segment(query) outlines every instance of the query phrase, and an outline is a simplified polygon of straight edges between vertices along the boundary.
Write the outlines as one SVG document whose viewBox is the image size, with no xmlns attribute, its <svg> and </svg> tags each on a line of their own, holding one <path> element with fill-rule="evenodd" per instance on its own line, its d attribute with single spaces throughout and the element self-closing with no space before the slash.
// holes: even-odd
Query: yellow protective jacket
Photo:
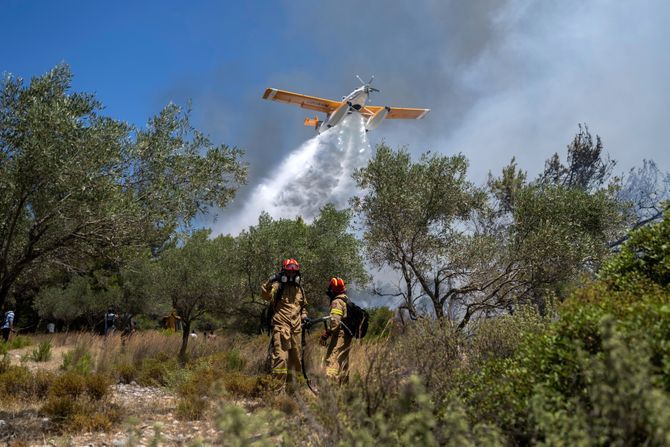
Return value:
<svg viewBox="0 0 670 447">
<path fill-rule="evenodd" d="M 307 301 L 302 288 L 292 283 L 287 283 L 283 285 L 284 289 L 279 300 L 276 299 L 281 283 L 268 281 L 261 286 L 261 294 L 264 300 L 268 301 L 274 304 L 274 315 L 272 321 L 273 327 L 283 327 L 288 329 L 294 333 L 301 332 L 301 327 L 302 319 L 307 318 Z"/>
<path fill-rule="evenodd" d="M 347 317 L 347 309 L 346 302 L 348 298 L 345 294 L 338 295 L 331 301 L 330 312 L 331 319 L 329 321 L 329 329 L 332 334 L 342 327 L 341 320 Z M 349 333 L 346 329 L 342 328 L 347 334 Z"/>
</svg>

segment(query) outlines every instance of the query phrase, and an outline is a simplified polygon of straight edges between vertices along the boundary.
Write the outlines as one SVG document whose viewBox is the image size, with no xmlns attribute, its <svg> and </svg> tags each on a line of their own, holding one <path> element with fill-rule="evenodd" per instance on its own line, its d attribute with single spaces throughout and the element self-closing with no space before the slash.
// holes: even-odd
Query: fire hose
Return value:
<svg viewBox="0 0 670 447">
<path fill-rule="evenodd" d="M 302 343 L 301 362 L 302 372 L 308 387 L 316 396 L 319 393 L 313 388 L 310 380 L 307 374 L 307 371 L 305 365 L 305 359 L 306 337 L 311 327 L 319 323 L 323 322 L 325 327 L 328 320 L 332 317 L 328 315 L 315 319 L 307 319 L 303 322 L 302 327 Z"/>
</svg>

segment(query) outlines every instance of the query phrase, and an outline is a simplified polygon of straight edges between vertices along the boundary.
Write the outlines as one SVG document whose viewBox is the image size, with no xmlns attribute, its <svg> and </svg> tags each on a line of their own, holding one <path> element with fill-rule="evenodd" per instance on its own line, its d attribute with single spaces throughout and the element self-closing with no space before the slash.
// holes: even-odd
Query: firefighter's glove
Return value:
<svg viewBox="0 0 670 447">
<path fill-rule="evenodd" d="M 329 332 L 325 331 L 324 331 L 320 337 L 319 342 L 321 346 L 327 346 L 328 342 L 328 339 L 330 335 Z"/>
<path fill-rule="evenodd" d="M 311 319 L 308 317 L 304 317 L 302 320 L 302 326 L 306 328 L 310 328 L 311 324 Z"/>
<path fill-rule="evenodd" d="M 272 283 L 276 282 L 280 280 L 280 274 L 278 273 L 274 273 L 268 280 L 268 282 Z"/>
</svg>

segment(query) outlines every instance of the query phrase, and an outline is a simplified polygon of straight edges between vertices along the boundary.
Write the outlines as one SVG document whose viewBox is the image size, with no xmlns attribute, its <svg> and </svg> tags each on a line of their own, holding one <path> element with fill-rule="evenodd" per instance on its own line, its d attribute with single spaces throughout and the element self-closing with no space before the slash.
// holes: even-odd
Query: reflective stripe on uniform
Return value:
<svg viewBox="0 0 670 447">
<path fill-rule="evenodd" d="M 331 315 L 336 315 L 343 316 L 343 311 L 340 310 L 336 308 L 332 308 L 330 312 Z"/>
<path fill-rule="evenodd" d="M 326 374 L 329 375 L 337 375 L 339 371 L 339 368 L 337 367 L 326 368 Z"/>
<path fill-rule="evenodd" d="M 273 374 L 288 374 L 288 369 L 286 368 L 273 368 L 272 371 Z"/>
</svg>

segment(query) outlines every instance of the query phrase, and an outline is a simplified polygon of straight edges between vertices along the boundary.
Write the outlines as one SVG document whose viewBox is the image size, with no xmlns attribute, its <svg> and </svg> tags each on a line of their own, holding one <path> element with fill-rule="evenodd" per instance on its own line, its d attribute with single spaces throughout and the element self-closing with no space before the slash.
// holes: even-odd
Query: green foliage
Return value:
<svg viewBox="0 0 670 447">
<path fill-rule="evenodd" d="M 33 306 L 41 318 L 62 320 L 67 325 L 79 317 L 84 317 L 87 321 L 89 326 L 92 330 L 96 322 L 100 320 L 109 306 L 119 302 L 122 291 L 117 285 L 111 285 L 106 288 L 101 288 L 92 278 L 76 275 L 64 287 L 58 286 L 43 288 L 36 297 Z"/>
<path fill-rule="evenodd" d="M 513 212 L 514 224 L 510 227 L 513 253 L 523 267 L 524 281 L 533 287 L 536 295 L 542 294 L 542 289 L 547 288 L 557 290 L 566 283 L 576 280 L 581 273 L 600 264 L 609 253 L 608 236 L 623 222 L 612 191 L 606 190 L 590 192 L 577 188 L 553 185 L 530 185 L 517 192 Z"/>
<path fill-rule="evenodd" d="M 8 342 L 0 341 L 0 354 L 6 353 L 10 350 L 17 349 L 21 349 L 25 347 L 30 346 L 32 343 L 31 339 L 28 337 L 18 335 L 11 338 Z"/>
<path fill-rule="evenodd" d="M 257 414 L 248 415 L 243 408 L 230 404 L 223 404 L 217 410 L 215 421 L 220 434 L 216 444 L 227 447 L 262 447 L 295 445 L 295 442 L 290 442 L 289 436 L 285 431 L 284 417 L 276 412 L 261 411 Z"/>
<path fill-rule="evenodd" d="M 461 272 L 471 269 L 472 256 L 463 253 L 464 244 L 472 237 L 460 230 L 468 220 L 486 207 L 486 195 L 466 179 L 467 161 L 463 155 L 449 156 L 427 153 L 417 162 L 413 162 L 408 151 L 404 149 L 395 151 L 380 143 L 368 165 L 354 173 L 358 186 L 366 191 L 365 195 L 352 201 L 364 231 L 364 239 L 367 257 L 377 266 L 388 266 L 402 273 L 408 283 L 418 280 L 422 291 L 430 298 L 435 314 L 440 318 L 444 316 L 444 304 L 453 297 L 446 285 L 448 276 L 452 282 L 463 278 Z M 406 306 L 413 310 L 415 305 L 410 286 L 404 293 Z M 477 238 L 477 242 L 481 242 L 486 238 Z M 439 272 L 435 278 L 433 272 Z"/>
<path fill-rule="evenodd" d="M 608 262 L 600 273 L 600 277 L 612 283 L 619 288 L 633 285 L 642 280 L 653 282 L 662 286 L 670 285 L 670 210 L 666 209 L 663 220 L 657 224 L 644 227 L 632 232 L 629 239 L 622 249 L 620 254 Z"/>
<path fill-rule="evenodd" d="M 235 242 L 235 264 L 239 269 L 237 276 L 241 282 L 238 288 L 244 292 L 244 296 L 258 299 L 260 285 L 279 269 L 282 260 L 288 258 L 297 258 L 302 267 L 302 283 L 311 306 L 322 307 L 327 305 L 324 291 L 330 278 L 336 276 L 344 278 L 351 287 L 366 285 L 368 278 L 361 254 L 361 244 L 349 229 L 351 214 L 348 210 L 337 210 L 331 205 L 325 205 L 311 224 L 307 224 L 300 217 L 294 220 L 286 219 L 273 220 L 267 213 L 261 215 L 257 224 L 239 234 Z"/>
<path fill-rule="evenodd" d="M 93 370 L 93 357 L 88 347 L 83 344 L 78 344 L 70 351 L 63 354 L 63 361 L 61 367 L 62 370 L 67 371 L 73 371 L 82 374 L 87 374 Z"/>
<path fill-rule="evenodd" d="M 471 325 L 472 335 L 467 347 L 468 360 L 475 363 L 482 363 L 494 359 L 504 359 L 513 356 L 517 351 L 520 343 L 525 336 L 542 333 L 550 319 L 541 317 L 536 308 L 530 305 L 523 305 L 518 307 L 512 315 L 505 315 L 489 318 L 485 318 L 478 320 Z"/>
<path fill-rule="evenodd" d="M 385 306 L 366 309 L 370 316 L 368 330 L 366 336 L 368 338 L 384 335 L 388 335 L 390 332 L 391 322 L 394 316 L 394 314 L 392 310 Z"/>
<path fill-rule="evenodd" d="M 45 397 L 53 379 L 53 374 L 49 372 L 39 371 L 33 374 L 26 367 L 11 366 L 7 365 L 0 369 L 0 398 L 9 401 L 15 399 L 19 399 L 28 400 L 32 398 L 36 398 L 41 399 Z"/>
<path fill-rule="evenodd" d="M 73 371 L 68 371 L 54 378 L 48 390 L 48 396 L 40 411 L 51 418 L 58 425 L 72 430 L 87 431 L 110 430 L 112 426 L 120 421 L 122 416 L 121 408 L 117 405 L 107 401 L 111 381 L 108 376 L 99 374 L 84 374 Z"/>
<path fill-rule="evenodd" d="M 155 358 L 147 358 L 143 360 L 141 365 L 137 372 L 137 383 L 146 386 L 168 386 L 171 382 L 171 376 L 179 367 L 177 360 L 164 355 L 160 355 Z"/>
<path fill-rule="evenodd" d="M 149 121 L 147 129 L 135 129 L 126 123 L 101 115 L 103 105 L 91 94 L 71 92 L 72 75 L 67 65 L 59 65 L 44 76 L 34 78 L 27 84 L 20 78 L 6 77 L 0 87 L 0 145 L 4 148 L 0 157 L 0 224 L 3 269 L 0 273 L 0 305 L 4 302 L 8 291 L 20 275 L 28 271 L 62 265 L 84 269 L 93 255 L 98 259 L 117 260 L 126 254 L 125 248 L 161 246 L 179 224 L 188 224 L 196 214 L 212 206 L 225 207 L 246 175 L 246 167 L 239 162 L 240 151 L 222 145 L 216 146 L 190 125 L 188 115 L 175 105 L 169 105 Z"/>
<path fill-rule="evenodd" d="M 45 362 L 51 360 L 52 356 L 51 348 L 52 348 L 50 341 L 44 341 L 39 344 L 37 348 L 33 350 L 30 356 L 30 359 L 36 362 Z"/>
</svg>

